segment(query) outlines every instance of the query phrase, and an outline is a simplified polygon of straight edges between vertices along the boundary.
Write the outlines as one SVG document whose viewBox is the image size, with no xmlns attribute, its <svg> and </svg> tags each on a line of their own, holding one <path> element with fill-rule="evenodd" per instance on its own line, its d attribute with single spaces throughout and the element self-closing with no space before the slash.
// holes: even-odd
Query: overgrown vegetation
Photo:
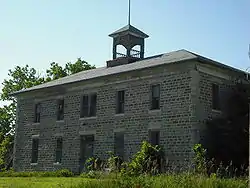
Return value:
<svg viewBox="0 0 250 188">
<path fill-rule="evenodd" d="M 111 178 L 107 179 L 89 179 L 76 177 L 72 178 L 48 178 L 34 178 L 0 178 L 0 187 L 27 188 L 45 188 L 49 187 L 51 188 L 55 188 L 59 187 L 64 188 L 68 187 L 73 188 L 248 188 L 248 181 L 243 179 L 222 179 L 214 177 L 209 178 L 202 176 L 197 176 L 186 174 L 180 175 L 171 175 L 149 176 L 127 177 L 117 179 Z"/>
<path fill-rule="evenodd" d="M 70 170 L 66 169 L 61 169 L 63 170 L 51 171 L 39 172 L 35 171 L 27 172 L 16 172 L 13 170 L 4 171 L 0 172 L 0 177 L 73 177 L 74 175 Z"/>
<path fill-rule="evenodd" d="M 162 149 L 158 146 L 153 146 L 147 142 L 143 142 L 140 150 L 134 156 L 130 162 L 122 163 L 121 160 L 112 153 L 107 161 L 102 160 L 99 158 L 89 158 L 86 163 L 87 171 L 78 176 L 75 175 L 74 181 L 70 178 L 74 176 L 74 174 L 68 170 L 65 169 L 53 172 L 14 172 L 13 170 L 2 172 L 0 172 L 0 177 L 22 177 L 29 178 L 36 177 L 36 179 L 29 179 L 25 181 L 24 179 L 19 179 L 23 187 L 30 187 L 30 185 L 37 187 L 42 187 L 42 183 L 37 182 L 35 183 L 32 181 L 37 181 L 37 178 L 48 177 L 69 177 L 70 180 L 64 184 L 60 183 L 58 179 L 53 179 L 59 183 L 50 183 L 50 184 L 45 183 L 45 185 L 52 187 L 52 185 L 62 187 L 73 187 L 77 188 L 83 187 L 110 188 L 115 187 L 130 188 L 147 187 L 145 188 L 158 187 L 168 187 L 172 188 L 179 187 L 177 188 L 186 187 L 194 188 L 202 187 L 206 188 L 221 187 L 225 188 L 230 187 L 240 187 L 245 188 L 248 184 L 248 178 L 244 177 L 236 179 L 235 178 L 227 179 L 221 178 L 221 173 L 227 173 L 225 168 L 223 172 L 217 168 L 217 172 L 212 174 L 208 174 L 207 171 L 206 151 L 201 144 L 194 145 L 195 159 L 194 157 L 195 168 L 189 172 L 181 173 L 163 173 L 161 168 L 164 163 L 164 155 Z M 44 183 L 45 179 L 40 181 Z M 72 183 L 73 181 L 77 183 Z M 1 186 L 1 179 L 0 184 Z"/>
<path fill-rule="evenodd" d="M 206 161 L 209 161 L 208 167 L 209 173 L 215 173 L 220 169 L 221 174 L 226 174 L 222 172 L 225 171 L 230 172 L 225 176 L 231 176 L 229 177 L 246 175 L 248 173 L 249 159 L 249 109 L 248 102 L 249 90 L 249 86 L 239 83 L 234 85 L 232 91 L 226 95 L 229 97 L 225 100 L 225 106 L 222 106 L 222 113 L 219 117 L 208 120 L 206 128 L 204 138 L 201 143 L 206 150 Z"/>
</svg>

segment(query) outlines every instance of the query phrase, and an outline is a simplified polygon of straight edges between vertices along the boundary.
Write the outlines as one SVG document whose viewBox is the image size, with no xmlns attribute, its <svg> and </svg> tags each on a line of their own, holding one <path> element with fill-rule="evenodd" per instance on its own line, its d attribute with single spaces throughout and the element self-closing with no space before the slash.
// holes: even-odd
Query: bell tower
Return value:
<svg viewBox="0 0 250 188">
<path fill-rule="evenodd" d="M 143 32 L 136 28 L 130 24 L 130 0 L 129 1 L 129 7 L 128 24 L 120 29 L 110 34 L 109 36 L 113 38 L 113 60 L 107 61 L 107 67 L 111 67 L 120 65 L 125 64 L 132 63 L 140 59 L 144 59 L 145 38 L 148 38 L 149 36 Z M 127 52 L 123 53 L 117 51 L 117 46 L 120 45 L 124 47 L 126 51 Z M 133 49 L 135 46 L 139 46 L 139 50 Z"/>
</svg>

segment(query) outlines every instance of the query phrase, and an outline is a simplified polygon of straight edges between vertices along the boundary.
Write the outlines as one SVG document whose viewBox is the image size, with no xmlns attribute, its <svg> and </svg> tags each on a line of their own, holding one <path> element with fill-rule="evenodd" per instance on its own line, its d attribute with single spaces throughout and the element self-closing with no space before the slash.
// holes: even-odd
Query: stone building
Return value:
<svg viewBox="0 0 250 188">
<path fill-rule="evenodd" d="M 192 148 L 195 143 L 199 142 L 204 125 L 205 120 L 220 114 L 223 109 L 226 94 L 232 82 L 236 79 L 246 77 L 244 72 L 185 50 L 181 50 L 144 58 L 144 40 L 149 36 L 129 24 L 110 35 L 113 39 L 113 59 L 106 62 L 106 66 L 82 72 L 43 84 L 14 93 L 17 99 L 17 117 L 14 152 L 14 169 L 18 171 L 43 170 L 53 170 L 63 168 L 67 168 L 75 172 L 81 171 L 85 160 L 92 155 L 107 159 L 107 151 L 112 151 L 127 161 L 139 149 L 142 141 L 147 140 L 154 144 L 158 144 L 162 146 L 165 152 L 166 158 L 169 163 L 185 167 L 193 157 Z M 126 50 L 126 54 L 121 54 L 117 49 L 118 44 L 124 46 Z M 135 50 L 134 46 L 139 46 L 139 50 Z"/>
</svg>

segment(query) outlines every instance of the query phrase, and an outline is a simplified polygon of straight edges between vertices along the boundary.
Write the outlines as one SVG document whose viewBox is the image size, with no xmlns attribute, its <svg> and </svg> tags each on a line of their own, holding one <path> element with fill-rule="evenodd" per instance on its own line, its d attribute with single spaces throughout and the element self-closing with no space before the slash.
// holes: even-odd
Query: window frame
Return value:
<svg viewBox="0 0 250 188">
<path fill-rule="evenodd" d="M 31 163 L 37 163 L 38 161 L 39 146 L 39 138 L 32 138 L 32 150 L 31 159 Z"/>
<path fill-rule="evenodd" d="M 159 147 L 160 143 L 160 130 L 149 130 L 149 143 L 154 146 L 158 145 Z M 154 136 L 156 140 L 153 140 L 153 135 L 151 134 L 155 134 L 156 133 L 156 135 L 154 135 Z"/>
<path fill-rule="evenodd" d="M 125 151 L 124 152 L 125 148 L 125 136 L 124 132 L 114 132 L 114 153 L 115 155 L 121 157 L 119 158 L 124 159 Z M 118 141 L 120 140 L 119 135 L 120 137 L 122 134 L 122 141 L 123 143 L 122 148 L 122 152 L 120 149 L 116 149 L 121 147 L 119 146 L 121 145 L 117 144 L 117 140 Z M 117 139 L 118 137 L 119 139 Z"/>
<path fill-rule="evenodd" d="M 81 96 L 80 113 L 80 118 L 95 117 L 96 117 L 97 109 L 97 93 L 89 93 L 91 94 L 86 94 Z M 84 99 L 85 97 L 87 100 L 87 103 L 84 103 L 84 101 L 86 102 Z"/>
<path fill-rule="evenodd" d="M 64 120 L 64 105 L 65 107 L 64 103 L 64 99 L 58 99 L 57 102 L 57 121 L 61 121 Z M 60 107 L 60 106 L 62 106 L 61 110 Z"/>
<path fill-rule="evenodd" d="M 55 161 L 56 163 L 60 163 L 61 165 L 62 160 L 62 156 L 63 142 L 63 138 L 62 137 L 58 137 L 56 140 L 56 146 L 55 157 Z"/>
<path fill-rule="evenodd" d="M 36 103 L 35 106 L 35 110 L 34 123 L 40 123 L 41 117 L 41 103 Z"/>
<path fill-rule="evenodd" d="M 116 92 L 116 114 L 123 114 L 125 111 L 125 90 L 120 90 Z"/>
<path fill-rule="evenodd" d="M 160 88 L 160 84 L 154 84 L 152 85 L 151 86 L 151 99 L 150 103 L 151 102 L 150 106 L 150 110 L 159 110 L 160 108 L 160 94 L 161 90 Z M 157 87 L 158 87 L 158 93 L 159 93 L 157 97 L 154 97 L 154 90 L 155 92 L 154 88 Z M 154 103 L 158 102 L 157 103 L 157 104 Z"/>
</svg>

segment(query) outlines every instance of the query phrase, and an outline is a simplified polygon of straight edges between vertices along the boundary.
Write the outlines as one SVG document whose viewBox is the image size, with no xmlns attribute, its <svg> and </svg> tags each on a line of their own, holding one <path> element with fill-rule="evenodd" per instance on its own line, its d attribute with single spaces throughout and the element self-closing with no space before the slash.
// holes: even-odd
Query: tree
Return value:
<svg viewBox="0 0 250 188">
<path fill-rule="evenodd" d="M 16 106 L 17 102 L 14 96 L 10 96 L 11 93 L 15 92 L 35 86 L 46 82 L 64 77 L 78 72 L 95 68 L 95 67 L 82 60 L 79 57 L 75 63 L 67 63 L 64 68 L 58 64 L 54 62 L 50 64 L 50 66 L 46 71 L 46 76 L 44 77 L 37 73 L 37 71 L 33 68 L 31 68 L 27 65 L 23 67 L 17 66 L 12 70 L 9 70 L 8 74 L 9 78 L 4 80 L 2 84 L 3 88 L 0 96 L 0 100 L 4 101 L 8 101 L 10 104 L 0 108 L 0 133 L 1 137 L 0 142 L 0 160 L 4 165 L 5 158 L 9 158 L 4 155 L 8 154 L 7 150 L 12 149 L 13 141 L 13 136 L 16 118 Z"/>
<path fill-rule="evenodd" d="M 218 165 L 222 162 L 225 166 L 232 165 L 234 169 L 241 169 L 242 165 L 245 165 L 245 167 L 248 167 L 249 159 L 249 127 L 248 120 L 249 116 L 248 101 L 248 90 L 246 85 L 240 84 L 236 84 L 233 91 L 229 97 L 225 109 L 224 114 L 221 116 L 210 120 L 207 123 L 206 133 L 203 142 L 204 147 L 207 149 L 207 156 L 209 160 L 215 159 L 216 165 Z"/>
<path fill-rule="evenodd" d="M 71 62 L 68 62 L 65 66 L 64 68 L 57 63 L 53 62 L 50 64 L 50 68 L 46 70 L 47 76 L 46 81 L 54 80 L 70 75 L 74 74 L 79 72 L 88 70 L 93 69 L 96 67 L 89 64 L 85 61 L 80 58 L 78 58 L 76 62 L 72 64 Z"/>
</svg>

